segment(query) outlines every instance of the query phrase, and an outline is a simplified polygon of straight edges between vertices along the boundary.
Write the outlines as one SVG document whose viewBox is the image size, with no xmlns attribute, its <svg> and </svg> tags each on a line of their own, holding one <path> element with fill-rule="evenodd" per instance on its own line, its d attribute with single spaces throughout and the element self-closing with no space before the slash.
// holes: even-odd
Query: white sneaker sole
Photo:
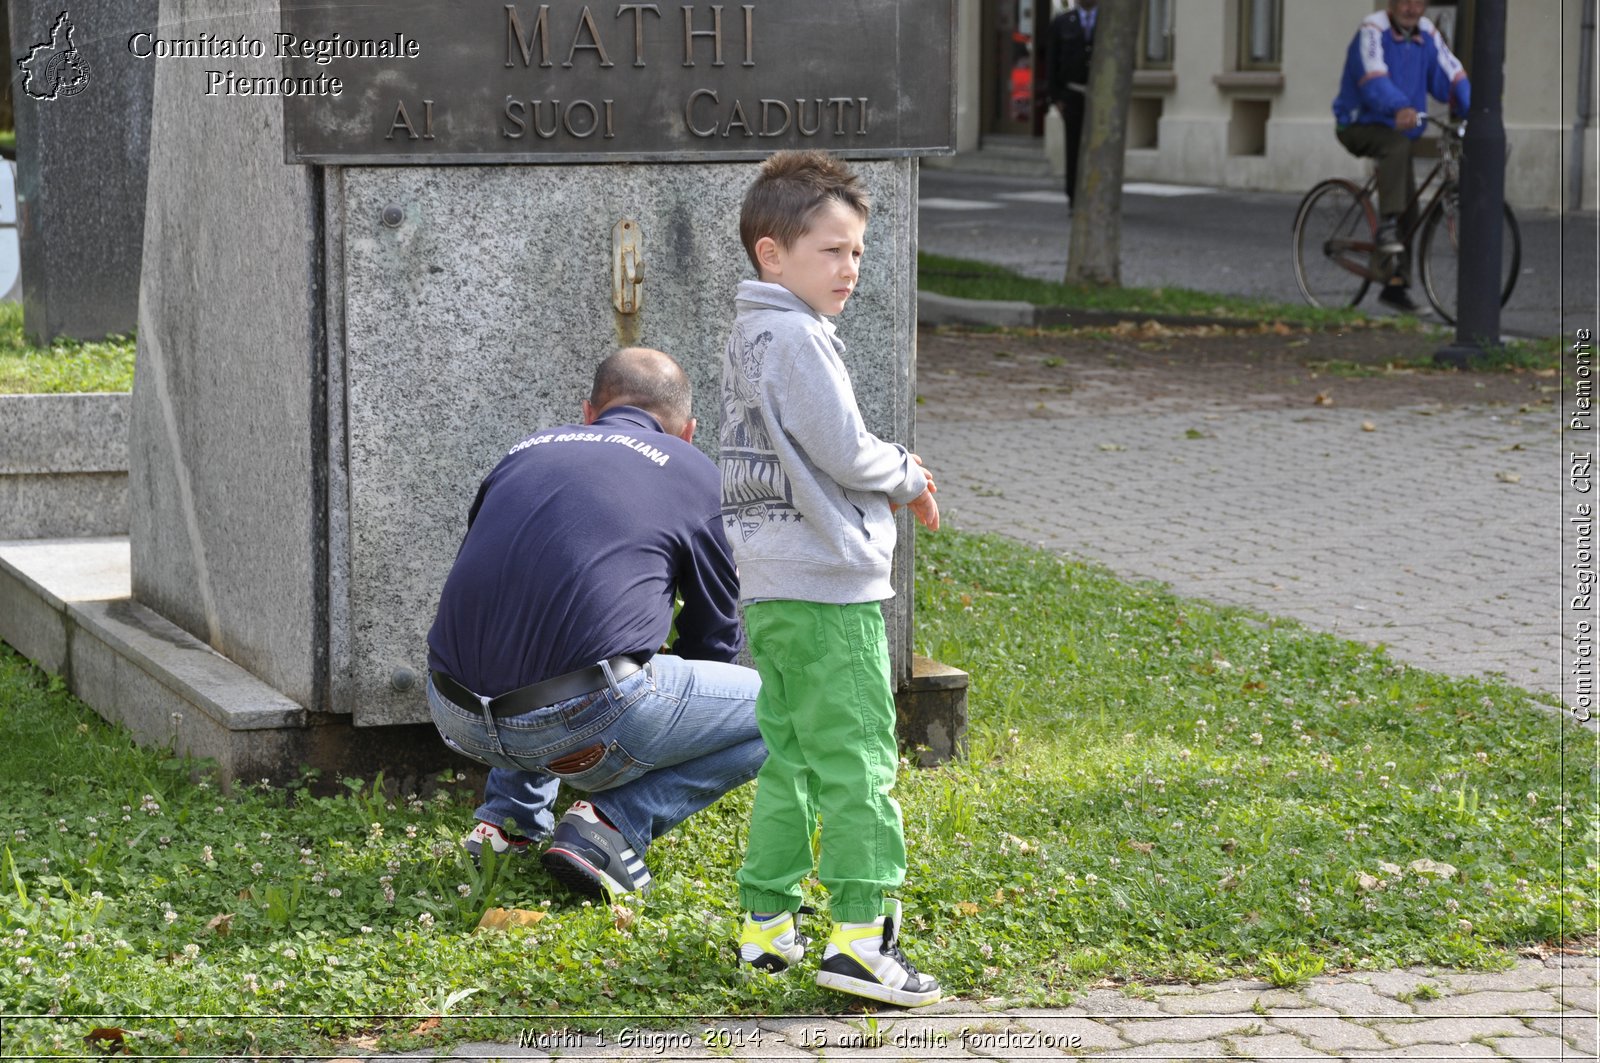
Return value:
<svg viewBox="0 0 1600 1063">
<path fill-rule="evenodd" d="M 819 971 L 816 977 L 816 984 L 821 987 L 885 1003 L 906 1007 L 919 1007 L 934 1004 L 941 999 L 941 992 L 938 988 L 926 993 L 917 993 L 896 989 L 878 982 L 871 982 L 827 971 Z"/>
</svg>

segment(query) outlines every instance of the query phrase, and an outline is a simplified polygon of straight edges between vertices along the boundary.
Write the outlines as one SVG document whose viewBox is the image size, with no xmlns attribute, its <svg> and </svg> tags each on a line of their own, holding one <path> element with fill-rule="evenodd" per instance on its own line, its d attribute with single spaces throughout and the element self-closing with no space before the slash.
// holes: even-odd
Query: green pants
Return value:
<svg viewBox="0 0 1600 1063">
<path fill-rule="evenodd" d="M 750 649 L 762 682 L 754 713 L 769 754 L 759 772 L 745 860 L 738 874 L 741 907 L 758 912 L 796 911 L 801 901 L 800 883 L 813 867 L 811 841 L 819 813 L 823 821 L 819 877 L 829 893 L 832 918 L 838 922 L 867 922 L 880 916 L 883 897 L 904 882 L 906 859 L 900 807 L 890 795 L 897 771 L 896 719 L 884 623 L 878 602 L 844 605 L 780 600 L 751 603 L 744 611 Z"/>
</svg>

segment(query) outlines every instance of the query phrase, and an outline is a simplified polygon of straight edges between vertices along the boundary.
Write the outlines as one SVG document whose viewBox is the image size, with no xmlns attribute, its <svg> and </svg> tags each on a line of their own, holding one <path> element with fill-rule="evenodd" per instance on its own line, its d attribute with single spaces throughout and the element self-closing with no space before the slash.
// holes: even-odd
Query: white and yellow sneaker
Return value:
<svg viewBox="0 0 1600 1063">
<path fill-rule="evenodd" d="M 740 962 L 771 975 L 779 974 L 803 958 L 809 941 L 799 930 L 797 915 L 811 913 L 812 909 L 803 906 L 798 913 L 781 912 L 760 920 L 752 913 L 747 913 L 744 919 L 739 941 Z"/>
<path fill-rule="evenodd" d="M 882 916 L 872 922 L 834 924 L 816 979 L 818 986 L 899 1006 L 918 1007 L 936 1003 L 941 997 L 940 987 L 933 977 L 919 973 L 898 947 L 902 910 L 899 900 L 885 899 Z"/>
</svg>

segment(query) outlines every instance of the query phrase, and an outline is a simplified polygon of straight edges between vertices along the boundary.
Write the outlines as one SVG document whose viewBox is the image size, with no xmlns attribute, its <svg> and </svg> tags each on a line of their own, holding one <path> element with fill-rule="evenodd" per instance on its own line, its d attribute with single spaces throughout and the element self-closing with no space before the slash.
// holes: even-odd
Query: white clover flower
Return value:
<svg viewBox="0 0 1600 1063">
<path fill-rule="evenodd" d="M 178 918 L 178 914 L 173 909 L 167 909 L 163 914 L 164 921 L 170 926 L 176 922 Z"/>
<path fill-rule="evenodd" d="M 424 911 L 418 917 L 418 922 L 424 929 L 431 928 L 434 924 L 435 920 L 432 913 Z"/>
<path fill-rule="evenodd" d="M 36 962 L 30 957 L 25 955 L 19 956 L 16 962 L 16 966 L 19 972 L 24 975 L 28 975 L 32 972 Z"/>
<path fill-rule="evenodd" d="M 471 896 L 472 891 L 472 887 L 468 884 L 463 883 L 458 885 L 456 889 L 459 895 L 464 898 Z"/>
<path fill-rule="evenodd" d="M 253 875 L 258 876 L 264 872 L 264 866 L 260 861 L 250 864 L 250 870 Z"/>
<path fill-rule="evenodd" d="M 1261 746 L 1264 741 L 1264 736 L 1259 732 L 1252 732 L 1249 737 L 1251 744 L 1255 746 Z"/>
<path fill-rule="evenodd" d="M 333 887 L 328 890 L 328 895 L 330 898 L 339 899 L 342 895 L 342 891 L 337 887 Z"/>
<path fill-rule="evenodd" d="M 1461 933 L 1472 933 L 1473 925 L 1468 919 L 1460 919 L 1456 924 Z"/>
<path fill-rule="evenodd" d="M 185 945 L 182 951 L 185 957 L 191 962 L 198 958 L 201 950 L 199 944 L 191 943 Z"/>
<path fill-rule="evenodd" d="M 1097 876 L 1092 873 L 1084 875 L 1084 881 L 1087 886 L 1093 887 L 1099 881 Z"/>
</svg>

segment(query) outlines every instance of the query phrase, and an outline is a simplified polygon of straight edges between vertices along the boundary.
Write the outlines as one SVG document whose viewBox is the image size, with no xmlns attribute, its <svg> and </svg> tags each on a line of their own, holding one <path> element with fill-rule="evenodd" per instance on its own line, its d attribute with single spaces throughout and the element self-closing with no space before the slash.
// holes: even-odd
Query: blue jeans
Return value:
<svg viewBox="0 0 1600 1063">
<path fill-rule="evenodd" d="M 434 723 L 449 746 L 492 768 L 477 818 L 500 826 L 511 821 L 519 833 L 547 836 L 553 826 L 552 804 L 559 783 L 589 793 L 593 804 L 641 856 L 653 840 L 738 785 L 754 778 L 767 754 L 753 713 L 760 682 L 755 671 L 737 665 L 657 655 L 641 670 L 601 690 L 517 716 L 494 718 L 486 711 L 461 708 L 438 693 L 430 679 L 426 693 Z M 565 773 L 550 766 L 564 760 L 581 762 L 561 764 Z"/>
</svg>

